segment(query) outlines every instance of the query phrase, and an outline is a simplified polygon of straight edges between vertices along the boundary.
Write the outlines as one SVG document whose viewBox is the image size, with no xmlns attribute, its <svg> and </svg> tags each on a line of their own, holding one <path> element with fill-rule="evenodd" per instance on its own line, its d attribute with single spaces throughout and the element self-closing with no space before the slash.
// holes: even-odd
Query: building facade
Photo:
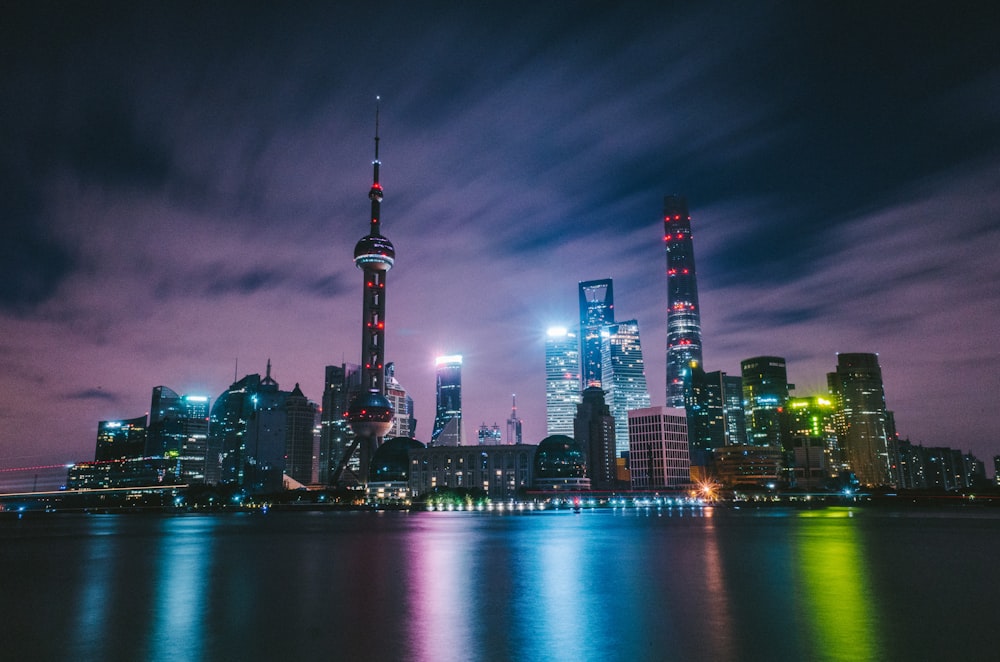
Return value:
<svg viewBox="0 0 1000 662">
<path fill-rule="evenodd" d="M 789 391 L 793 387 L 788 384 L 785 358 L 773 356 L 759 356 L 742 361 L 741 365 L 743 396 L 746 425 L 747 443 L 752 445 L 781 447 L 780 411 L 788 397 Z"/>
<path fill-rule="evenodd" d="M 529 489 L 534 480 L 534 462 L 536 446 L 527 444 L 513 445 L 451 447 L 443 446 L 409 450 L 410 466 L 408 477 L 411 492 L 416 496 L 425 494 L 437 488 L 459 488 L 481 490 L 491 499 L 513 499 L 519 491 Z"/>
<path fill-rule="evenodd" d="M 583 391 L 581 403 L 577 407 L 577 412 L 574 422 L 574 439 L 584 451 L 588 476 L 593 490 L 612 490 L 617 486 L 615 420 L 605 400 L 605 395 L 602 389 L 591 386 Z"/>
<path fill-rule="evenodd" d="M 436 414 L 430 444 L 432 446 L 459 446 L 463 444 L 463 433 L 461 387 L 461 371 L 463 358 L 460 354 L 436 357 Z"/>
<path fill-rule="evenodd" d="M 590 386 L 601 386 L 603 362 L 602 358 L 601 339 L 602 329 L 614 322 L 614 299 L 612 278 L 579 282 L 580 338 L 580 353 L 581 389 Z"/>
<path fill-rule="evenodd" d="M 347 411 L 350 403 L 360 389 L 361 381 L 360 365 L 344 363 L 325 367 L 324 389 L 321 405 L 320 438 L 317 462 L 318 466 L 318 483 L 325 485 L 329 485 L 337 469 L 353 442 L 354 434 L 347 419 Z M 355 481 L 360 482 L 360 460 L 357 454 L 352 454 L 345 460 L 345 470 Z"/>
<path fill-rule="evenodd" d="M 828 384 L 837 408 L 837 437 L 846 460 L 859 483 L 864 486 L 893 485 L 887 428 L 887 415 L 882 377 L 877 355 L 868 353 L 840 353 L 838 357 L 836 372 L 828 373 Z"/>
<path fill-rule="evenodd" d="M 602 331 L 602 386 L 605 392 L 611 412 L 615 420 L 616 453 L 620 458 L 629 451 L 628 410 L 650 407 L 650 398 L 647 386 L 638 323 L 635 319 L 606 326 Z"/>
<path fill-rule="evenodd" d="M 147 420 L 145 415 L 129 419 L 110 421 L 99 421 L 95 453 L 95 461 L 120 460 L 143 457 L 145 453 L 147 437 Z"/>
<path fill-rule="evenodd" d="M 691 473 L 688 440 L 687 413 L 683 408 L 663 407 L 648 407 L 628 411 L 630 473 L 632 489 L 642 490 L 678 488 L 689 483 Z"/>
<path fill-rule="evenodd" d="M 202 483 L 206 481 L 210 408 L 209 397 L 193 395 L 180 395 L 166 386 L 156 386 L 152 391 L 146 451 L 148 457 L 163 457 L 173 463 L 173 470 L 178 481 L 184 483 Z"/>
<path fill-rule="evenodd" d="M 580 365 L 580 345 L 576 334 L 563 327 L 552 327 L 547 330 L 545 346 L 546 394 L 546 413 L 547 435 L 559 434 L 572 435 L 577 405 L 580 401 L 581 386 Z"/>
<path fill-rule="evenodd" d="M 789 485 L 805 489 L 821 489 L 829 486 L 840 470 L 839 452 L 835 424 L 835 407 L 830 399 L 818 396 L 788 398 L 781 414 L 782 430 L 781 436 L 785 455 L 785 478 Z"/>
</svg>

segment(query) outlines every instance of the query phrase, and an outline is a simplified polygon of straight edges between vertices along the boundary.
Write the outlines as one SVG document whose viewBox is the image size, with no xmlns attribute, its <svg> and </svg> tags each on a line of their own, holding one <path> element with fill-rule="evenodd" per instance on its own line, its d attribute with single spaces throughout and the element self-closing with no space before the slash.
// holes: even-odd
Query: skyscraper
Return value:
<svg viewBox="0 0 1000 662">
<path fill-rule="evenodd" d="M 828 385 L 835 399 L 837 410 L 837 437 L 846 460 L 861 485 L 876 486 L 892 484 L 888 443 L 886 405 L 880 366 L 876 354 L 862 353 L 840 353 L 838 359 L 836 371 L 828 374 Z"/>
<path fill-rule="evenodd" d="M 361 390 L 348 409 L 348 418 L 356 436 L 349 452 L 353 452 L 354 446 L 360 446 L 360 454 L 362 479 L 366 482 L 370 460 L 381 439 L 391 428 L 394 412 L 385 394 L 385 371 L 384 360 L 385 342 L 386 282 L 388 270 L 394 265 L 395 251 L 393 244 L 381 234 L 380 209 L 383 198 L 383 189 L 379 181 L 380 162 L 378 157 L 379 137 L 378 108 L 376 112 L 375 155 L 373 162 L 373 183 L 369 193 L 371 208 L 369 233 L 356 243 L 354 254 L 355 266 L 363 271 L 362 378 Z M 340 467 L 347 462 L 343 457 Z M 333 480 L 339 479 L 339 470 Z"/>
<path fill-rule="evenodd" d="M 788 398 L 789 390 L 794 387 L 787 382 L 786 362 L 784 358 L 771 356 L 761 356 L 748 359 L 741 362 L 744 407 L 745 411 L 748 443 L 757 446 L 781 446 L 780 410 Z"/>
<path fill-rule="evenodd" d="M 326 366 L 321 413 L 320 444 L 318 458 L 318 479 L 321 484 L 329 484 L 340 463 L 353 442 L 354 434 L 347 419 L 348 406 L 360 388 L 361 378 L 360 365 L 344 363 L 338 366 Z M 356 454 L 352 454 L 347 461 L 346 467 L 356 480 L 360 480 L 360 462 Z"/>
<path fill-rule="evenodd" d="M 386 396 L 394 411 L 393 424 L 386 436 L 413 438 L 416 433 L 416 420 L 414 416 L 413 400 L 395 376 L 395 364 L 389 361 L 386 365 Z"/>
<path fill-rule="evenodd" d="M 546 411 L 547 435 L 561 434 L 573 435 L 573 421 L 576 414 L 576 407 L 580 400 L 580 348 L 576 334 L 569 331 L 564 327 L 552 327 L 547 330 L 545 349 L 546 387 Z"/>
<path fill-rule="evenodd" d="M 630 464 L 631 488 L 638 489 L 674 488 L 691 481 L 686 411 L 682 408 L 658 407 L 647 407 L 628 411 L 628 422 L 630 440 Z"/>
<path fill-rule="evenodd" d="M 644 365 L 637 320 L 629 320 L 605 326 L 601 331 L 602 349 L 602 386 L 607 395 L 611 412 L 615 420 L 616 453 L 619 458 L 629 450 L 628 421 L 627 411 L 651 406 L 644 370 Z"/>
<path fill-rule="evenodd" d="M 686 199 L 681 196 L 672 195 L 664 197 L 664 238 L 667 268 L 667 323 L 666 402 L 668 407 L 684 407 L 684 374 L 693 365 L 702 366 L 702 341 L 694 255 L 690 219 Z"/>
<path fill-rule="evenodd" d="M 145 415 L 129 419 L 99 422 L 95 454 L 95 461 L 99 462 L 104 461 L 144 457 L 147 435 L 147 420 Z"/>
<path fill-rule="evenodd" d="M 168 459 L 176 481 L 188 483 L 202 483 L 206 481 L 206 465 L 210 410 L 208 398 L 204 396 L 180 395 L 166 386 L 156 386 L 152 392 L 146 448 L 146 455 Z"/>
<path fill-rule="evenodd" d="M 522 442 L 522 420 L 517 416 L 516 394 L 512 394 L 512 407 L 510 416 L 507 420 L 507 429 L 506 444 L 520 445 Z"/>
<path fill-rule="evenodd" d="M 835 407 L 829 399 L 821 396 L 788 398 L 781 414 L 783 447 L 788 463 L 788 482 L 800 488 L 813 489 L 826 487 L 838 472 L 837 459 L 839 454 L 835 426 Z"/>
<path fill-rule="evenodd" d="M 598 280 L 579 282 L 580 325 L 581 347 L 580 351 L 581 389 L 591 386 L 601 386 L 602 378 L 601 329 L 614 322 L 613 284 L 611 278 Z"/>
<path fill-rule="evenodd" d="M 308 400 L 302 392 L 298 382 L 285 399 L 285 452 L 284 473 L 294 480 L 306 486 L 315 480 L 314 443 L 316 438 L 317 408 L 316 404 Z"/>
<path fill-rule="evenodd" d="M 462 356 L 458 355 L 436 357 L 436 414 L 430 444 L 436 446 L 459 446 L 463 444 L 461 393 L 461 378 Z"/>
<path fill-rule="evenodd" d="M 582 391 L 582 401 L 577 407 L 577 412 L 574 422 L 574 438 L 586 454 L 587 474 L 591 482 L 591 488 L 595 490 L 612 490 L 616 484 L 616 462 L 615 421 L 605 401 L 604 392 L 598 387 L 591 386 Z"/>
</svg>

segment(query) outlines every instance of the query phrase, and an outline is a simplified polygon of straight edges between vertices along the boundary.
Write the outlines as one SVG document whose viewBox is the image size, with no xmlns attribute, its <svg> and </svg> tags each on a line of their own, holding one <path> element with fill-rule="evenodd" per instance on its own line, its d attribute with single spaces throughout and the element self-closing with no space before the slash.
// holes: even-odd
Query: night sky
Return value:
<svg viewBox="0 0 1000 662">
<path fill-rule="evenodd" d="M 416 402 L 417 439 L 428 441 L 434 414 L 434 356 L 463 353 L 463 401 L 468 444 L 480 423 L 505 425 L 514 392 L 530 444 L 545 437 L 543 336 L 548 325 L 577 323 L 577 282 L 614 277 L 617 319 L 639 319 L 652 404 L 665 402 L 666 275 L 660 211 L 664 194 L 685 194 L 691 210 L 707 369 L 739 374 L 739 360 L 759 355 L 785 356 L 796 396 L 823 393 L 838 352 L 877 352 L 900 434 L 916 443 L 957 447 L 986 459 L 1000 452 L 996 413 L 1000 399 L 1000 10 L 990 3 L 690 3 L 564 2 L 430 3 L 123 3 L 7 2 L 0 19 L 0 350 L 0 468 L 92 460 L 98 421 L 143 415 L 156 384 L 214 399 L 238 376 L 263 371 L 269 358 L 278 383 L 321 400 L 324 365 L 359 361 L 362 275 L 352 263 L 353 244 L 367 233 L 376 94 L 381 96 L 382 222 L 398 254 L 388 278 L 387 357 Z"/>
</svg>

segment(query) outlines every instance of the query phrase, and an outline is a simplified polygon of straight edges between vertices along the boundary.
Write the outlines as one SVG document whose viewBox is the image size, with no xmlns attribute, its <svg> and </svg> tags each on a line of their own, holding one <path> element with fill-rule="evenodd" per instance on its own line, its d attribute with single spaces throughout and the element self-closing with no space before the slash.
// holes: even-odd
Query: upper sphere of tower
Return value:
<svg viewBox="0 0 1000 662">
<path fill-rule="evenodd" d="M 394 245 L 387 238 L 381 235 L 367 235 L 357 242 L 354 252 L 354 260 L 357 267 L 363 269 L 388 270 L 393 266 L 395 255 Z"/>
</svg>

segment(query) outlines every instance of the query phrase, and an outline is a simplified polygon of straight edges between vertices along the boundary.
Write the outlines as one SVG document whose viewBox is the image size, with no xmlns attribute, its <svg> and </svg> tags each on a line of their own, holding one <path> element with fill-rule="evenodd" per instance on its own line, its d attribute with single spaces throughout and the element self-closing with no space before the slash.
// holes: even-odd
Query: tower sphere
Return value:
<svg viewBox="0 0 1000 662">
<path fill-rule="evenodd" d="M 384 436 L 391 429 L 394 414 L 391 404 L 386 397 L 377 392 L 368 392 L 357 397 L 348 409 L 348 419 L 354 432 L 359 436 L 372 438 Z"/>
<path fill-rule="evenodd" d="M 380 235 L 367 235 L 357 242 L 354 252 L 354 260 L 357 267 L 361 269 L 369 269 L 387 271 L 393 266 L 395 255 L 395 248 L 389 239 Z"/>
</svg>

